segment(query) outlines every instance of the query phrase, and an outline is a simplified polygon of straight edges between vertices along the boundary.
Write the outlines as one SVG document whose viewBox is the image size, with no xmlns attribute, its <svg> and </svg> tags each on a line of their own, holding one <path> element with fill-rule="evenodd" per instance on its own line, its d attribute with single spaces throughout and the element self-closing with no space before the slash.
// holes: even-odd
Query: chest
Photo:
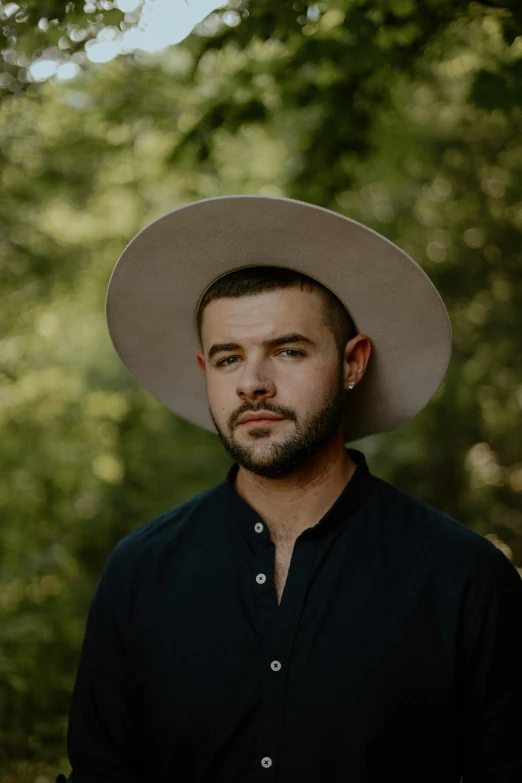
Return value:
<svg viewBox="0 0 522 783">
<path fill-rule="evenodd" d="M 327 747 L 345 747 L 347 735 L 355 746 L 354 732 L 374 739 L 382 736 L 392 750 L 419 725 L 425 738 L 433 737 L 433 726 L 450 726 L 453 685 L 452 662 L 453 634 L 440 633 L 448 611 L 438 611 L 435 596 L 408 582 L 409 572 L 405 570 L 380 578 L 385 562 L 375 563 L 358 550 L 336 562 L 339 550 L 306 549 L 300 541 L 274 543 L 274 548 L 258 548 L 247 568 L 239 558 L 221 569 L 219 559 L 209 559 L 204 568 L 187 557 L 185 571 L 180 567 L 156 582 L 152 601 L 136 600 L 133 613 L 134 632 L 126 653 L 131 713 L 146 741 L 147 756 L 162 759 L 167 748 L 179 765 L 185 756 L 188 769 L 203 747 L 215 748 L 233 759 L 246 748 L 255 760 L 266 755 L 275 721 L 291 737 L 303 738 L 307 731 L 323 732 Z M 296 747 L 296 758 L 302 759 L 303 742 Z M 210 586 L 202 583 L 202 572 L 211 578 Z M 274 585 L 270 583 L 270 569 L 273 562 Z M 268 575 L 268 580 L 256 580 L 255 575 Z M 372 744 L 371 757 L 379 757 Z M 285 779 L 307 779 L 292 775 Z"/>
<path fill-rule="evenodd" d="M 276 543 L 274 557 L 274 583 L 278 605 L 281 601 L 282 595 L 287 579 L 295 543 L 295 539 L 290 541 Z"/>
</svg>

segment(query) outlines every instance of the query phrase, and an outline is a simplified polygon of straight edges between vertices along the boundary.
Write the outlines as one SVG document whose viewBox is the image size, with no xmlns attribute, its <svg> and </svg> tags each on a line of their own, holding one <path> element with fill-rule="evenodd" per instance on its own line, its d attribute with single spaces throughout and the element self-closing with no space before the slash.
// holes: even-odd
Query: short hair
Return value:
<svg viewBox="0 0 522 783">
<path fill-rule="evenodd" d="M 323 321 L 333 334 L 339 353 L 343 353 L 347 342 L 357 334 L 356 328 L 345 306 L 330 290 L 317 281 L 298 271 L 278 266 L 253 266 L 234 270 L 216 280 L 203 295 L 196 314 L 196 321 L 198 336 L 201 344 L 203 311 L 212 300 L 223 298 L 237 298 L 280 289 L 295 287 L 311 292 L 317 292 L 322 300 L 322 311 Z"/>
</svg>

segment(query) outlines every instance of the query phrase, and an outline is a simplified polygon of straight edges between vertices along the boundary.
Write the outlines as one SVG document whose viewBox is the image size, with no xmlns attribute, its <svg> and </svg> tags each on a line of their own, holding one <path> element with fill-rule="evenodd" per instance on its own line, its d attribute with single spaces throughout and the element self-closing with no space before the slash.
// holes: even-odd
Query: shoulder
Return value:
<svg viewBox="0 0 522 783">
<path fill-rule="evenodd" d="M 424 501 L 397 488 L 382 479 L 372 476 L 374 491 L 374 501 L 377 505 L 382 524 L 386 531 L 411 559 L 429 570 L 435 569 L 444 571 L 450 580 L 452 575 L 456 573 L 470 577 L 475 576 L 481 580 L 494 576 L 506 566 L 518 577 L 518 572 L 503 553 L 488 539 L 443 511 Z"/>
<path fill-rule="evenodd" d="M 376 477 L 372 477 L 372 530 L 377 529 L 376 545 L 382 550 L 383 568 L 388 569 L 390 584 L 396 578 L 403 589 L 410 589 L 417 595 L 430 596 L 430 601 L 441 610 L 449 623 L 452 616 L 457 624 L 461 613 L 466 617 L 465 624 L 472 629 L 477 628 L 493 606 L 506 614 L 510 622 L 522 613 L 522 580 L 519 572 L 504 553 L 488 539 L 442 511 Z"/>
<path fill-rule="evenodd" d="M 208 522 L 209 514 L 213 514 L 222 502 L 224 482 L 201 492 L 150 520 L 139 525 L 119 540 L 106 561 L 104 570 L 122 575 L 134 570 L 140 564 L 149 563 L 171 547 L 182 546 L 198 537 L 200 525 Z"/>
</svg>

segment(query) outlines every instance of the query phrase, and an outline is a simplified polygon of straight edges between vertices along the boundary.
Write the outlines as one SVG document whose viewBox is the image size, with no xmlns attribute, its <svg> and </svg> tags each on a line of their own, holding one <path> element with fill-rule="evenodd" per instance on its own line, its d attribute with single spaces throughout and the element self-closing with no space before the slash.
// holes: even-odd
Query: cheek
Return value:
<svg viewBox="0 0 522 783">
<path fill-rule="evenodd" d="M 209 403 L 214 413 L 220 415 L 224 415 L 234 402 L 234 388 L 222 380 L 211 379 L 207 379 L 207 394 Z"/>
<path fill-rule="evenodd" d="M 281 390 L 286 388 L 289 394 L 299 403 L 310 402 L 327 398 L 331 393 L 333 388 L 337 386 L 339 375 L 337 367 L 332 367 L 332 362 L 323 362 L 317 364 L 315 367 L 306 369 L 283 382 Z"/>
<path fill-rule="evenodd" d="M 339 371 L 339 365 L 329 356 L 318 362 L 312 366 L 307 374 L 310 378 L 311 382 L 326 388 L 336 381 Z"/>
</svg>

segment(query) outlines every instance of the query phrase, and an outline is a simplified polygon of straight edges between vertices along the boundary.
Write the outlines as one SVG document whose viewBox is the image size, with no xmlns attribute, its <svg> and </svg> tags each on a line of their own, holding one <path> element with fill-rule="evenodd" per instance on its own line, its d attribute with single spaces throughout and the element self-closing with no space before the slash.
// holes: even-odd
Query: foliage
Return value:
<svg viewBox="0 0 522 783">
<path fill-rule="evenodd" d="M 19 93 L 32 81 L 28 68 L 38 58 L 50 58 L 62 63 L 73 62 L 83 65 L 86 61 L 84 50 L 86 43 L 95 39 L 100 31 L 109 26 L 129 27 L 129 22 L 125 21 L 124 14 L 106 0 L 97 0 L 78 3 L 59 0 L 20 0 L 20 2 L 0 3 L 0 49 L 4 66 L 3 72 L 0 76 L 0 93 Z"/>
<path fill-rule="evenodd" d="M 0 766 L 28 759 L 51 763 L 63 757 L 69 701 L 89 603 L 99 572 L 113 546 L 126 532 L 222 478 L 228 462 L 217 439 L 170 414 L 136 386 L 116 358 L 105 328 L 104 297 L 110 272 L 125 243 L 147 222 L 186 201 L 228 193 L 282 194 L 326 206 L 363 221 L 405 248 L 435 281 L 449 309 L 454 331 L 454 354 L 447 377 L 430 406 L 398 431 L 356 443 L 367 455 L 374 471 L 511 549 L 514 562 L 522 565 L 522 459 L 518 434 L 522 403 L 522 281 L 519 250 L 522 230 L 522 143 L 518 95 L 522 63 L 522 12 L 518 4 L 396 0 L 338 2 L 337 6 L 256 2 L 229 4 L 250 14 L 237 26 L 220 25 L 215 36 L 196 35 L 158 55 L 132 54 L 99 67 L 82 60 L 82 75 L 67 83 L 32 84 L 8 61 L 0 112 L 1 229 L 0 234 L 0 437 L 2 444 L 0 474 Z M 71 24 L 88 30 L 89 20 L 79 4 L 26 2 L 17 21 L 3 24 L 8 47 L 32 58 L 57 45 Z M 36 28 L 39 16 L 59 22 L 45 30 Z M 105 16 L 98 24 L 119 23 Z"/>
</svg>

